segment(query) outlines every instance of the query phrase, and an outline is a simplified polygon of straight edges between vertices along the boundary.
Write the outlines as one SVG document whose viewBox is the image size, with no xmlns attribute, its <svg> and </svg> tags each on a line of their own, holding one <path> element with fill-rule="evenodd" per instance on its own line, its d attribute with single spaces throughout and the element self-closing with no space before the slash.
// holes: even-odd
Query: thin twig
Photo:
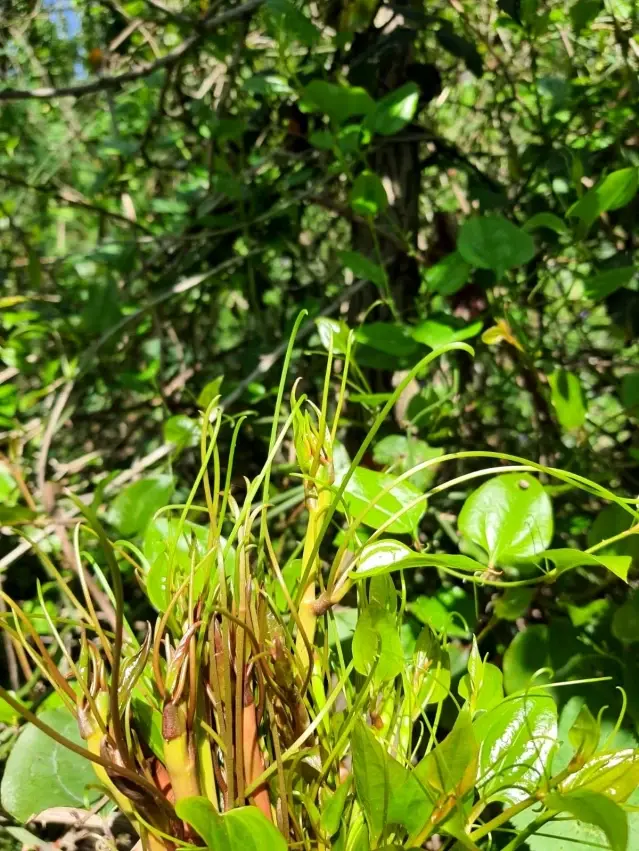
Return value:
<svg viewBox="0 0 639 851">
<path fill-rule="evenodd" d="M 31 191 L 49 195 L 66 204 L 86 210 L 127 224 L 150 235 L 148 228 L 139 222 L 131 220 L 126 216 L 102 206 L 90 203 L 80 198 L 73 197 L 70 193 L 77 191 L 63 187 L 59 188 L 51 184 L 32 184 L 22 178 L 0 171 L 0 180 L 13 185 L 19 186 Z"/>
<path fill-rule="evenodd" d="M 212 30 L 221 25 L 242 17 L 262 4 L 265 0 L 249 0 L 243 4 L 202 22 L 198 32 L 187 39 L 163 57 L 153 62 L 143 63 L 136 69 L 113 76 L 103 76 L 89 83 L 54 88 L 46 87 L 30 90 L 10 89 L 0 90 L 0 100 L 51 99 L 62 97 L 78 97 L 111 89 L 117 89 L 125 83 L 132 82 L 150 75 L 159 70 L 169 68 L 181 60 L 184 56 L 205 39 Z"/>
<path fill-rule="evenodd" d="M 147 469 L 168 456 L 174 449 L 174 444 L 167 443 L 160 446 L 125 470 L 107 484 L 104 491 L 106 497 L 118 491 L 121 486 L 136 478 Z M 236 401 L 250 384 L 270 370 L 284 354 L 288 346 L 288 341 L 284 341 L 270 353 L 262 357 L 257 366 L 224 400 L 223 407 L 228 407 Z M 346 289 L 315 317 L 308 320 L 301 328 L 298 334 L 298 340 L 302 339 L 313 331 L 316 318 L 331 315 L 345 302 L 367 285 L 367 281 L 359 281 Z M 23 541 L 0 560 L 0 573 L 31 549 L 31 541 Z M 49 525 L 33 536 L 33 542 L 37 544 L 56 532 L 56 525 Z M 78 509 L 72 505 L 64 517 L 65 521 L 78 515 Z M 79 499 L 88 504 L 92 498 L 92 494 L 83 494 Z"/>
</svg>

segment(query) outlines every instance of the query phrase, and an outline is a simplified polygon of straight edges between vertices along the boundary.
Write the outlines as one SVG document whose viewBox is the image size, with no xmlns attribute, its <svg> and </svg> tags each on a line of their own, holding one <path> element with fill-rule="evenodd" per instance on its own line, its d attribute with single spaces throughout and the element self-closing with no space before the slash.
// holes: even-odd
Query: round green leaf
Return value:
<svg viewBox="0 0 639 851">
<path fill-rule="evenodd" d="M 9 756 L 2 779 L 0 794 L 3 808 L 19 821 L 26 822 L 46 809 L 54 807 L 82 807 L 95 801 L 101 796 L 97 788 L 88 789 L 90 784 L 97 785 L 97 777 L 90 762 L 54 741 L 32 724 L 26 724 Z M 83 746 L 76 719 L 64 707 L 45 711 L 40 714 L 40 719 L 75 744 Z"/>
<path fill-rule="evenodd" d="M 159 509 L 167 505 L 174 490 L 174 481 L 171 475 L 160 474 L 140 480 L 126 487 L 118 494 L 110 508 L 108 515 L 109 522 L 113 524 L 123 536 L 128 537 L 133 536 L 143 531 Z"/>
<path fill-rule="evenodd" d="M 490 567 L 511 565 L 545 550 L 553 537 L 553 512 L 551 500 L 539 482 L 529 474 L 513 474 L 501 475 L 490 480 L 471 494 L 465 502 L 458 519 L 459 529 L 463 536 L 487 552 Z"/>
<path fill-rule="evenodd" d="M 302 107 L 309 111 L 314 110 L 320 111 L 339 124 L 354 116 L 368 115 L 375 107 L 375 103 L 368 92 L 364 88 L 339 85 L 316 79 L 310 82 L 304 89 L 301 103 Z"/>
<path fill-rule="evenodd" d="M 403 473 L 420 464 L 427 461 L 433 461 L 444 454 L 444 449 L 440 447 L 433 447 L 421 440 L 409 435 L 389 435 L 378 442 L 375 446 L 373 452 L 373 457 L 376 463 L 382 465 L 392 465 L 398 472 Z M 425 491 L 433 481 L 438 465 L 433 465 L 416 472 L 408 480 L 420 490 Z"/>
<path fill-rule="evenodd" d="M 552 665 L 550 654 L 549 631 L 547 625 L 534 625 L 517 634 L 504 653 L 503 663 L 504 683 L 506 692 L 510 694 L 523 690 L 530 686 L 532 679 L 537 672 Z M 548 681 L 547 675 L 535 677 L 534 683 L 538 685 Z"/>
<path fill-rule="evenodd" d="M 533 258 L 535 250 L 533 240 L 530 235 L 500 215 L 487 216 L 471 218 L 464 223 L 460 231 L 457 249 L 465 261 L 478 268 L 491 269 L 500 275 L 511 268 L 525 264 Z"/>
<path fill-rule="evenodd" d="M 405 481 L 391 488 L 364 516 L 360 522 L 376 530 L 398 512 L 404 512 L 388 525 L 385 531 L 391 534 L 412 534 L 416 529 L 424 513 L 426 506 L 425 500 L 405 511 L 408 505 L 421 495 L 421 491 Z M 352 516 L 357 516 L 368 507 L 379 492 L 395 481 L 396 477 L 358 466 L 349 480 L 342 500 Z M 341 501 L 337 508 L 345 510 Z"/>
<path fill-rule="evenodd" d="M 201 434 L 200 426 L 197 421 L 183 414 L 179 414 L 169 418 L 164 425 L 164 438 L 165 442 L 174 444 L 179 449 L 195 446 L 199 443 Z"/>
</svg>

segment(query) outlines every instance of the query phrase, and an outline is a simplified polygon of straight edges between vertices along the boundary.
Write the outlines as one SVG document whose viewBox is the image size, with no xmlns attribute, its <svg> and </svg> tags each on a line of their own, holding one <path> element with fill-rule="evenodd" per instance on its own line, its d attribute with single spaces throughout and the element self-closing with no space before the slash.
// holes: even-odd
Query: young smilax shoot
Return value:
<svg viewBox="0 0 639 851">
<path fill-rule="evenodd" d="M 406 572 L 432 570 L 441 578 L 507 592 L 547 585 L 568 571 L 585 565 L 626 580 L 629 558 L 552 547 L 552 500 L 534 474 L 543 474 L 612 502 L 635 518 L 635 504 L 575 475 L 497 453 L 467 452 L 429 458 L 398 474 L 362 467 L 363 457 L 401 393 L 430 363 L 456 350 L 473 354 L 466 344 L 455 343 L 429 354 L 405 376 L 372 424 L 352 461 L 335 466 L 341 418 L 349 390 L 352 337 L 336 365 L 330 343 L 324 392 L 319 406 L 292 390 L 287 414 L 282 401 L 294 340 L 287 353 L 266 464 L 241 490 L 230 485 L 240 419 L 233 428 L 228 459 L 220 459 L 218 437 L 227 424 L 218 398 L 204 411 L 200 469 L 185 503 L 159 510 L 142 545 L 109 539 L 94 506 L 79 505 L 85 517 L 74 531 L 74 552 L 82 591 L 78 596 L 45 552 L 38 553 L 76 618 L 72 625 L 45 614 L 50 641 L 45 642 L 16 602 L 3 593 L 7 609 L 1 622 L 9 639 L 58 694 L 58 713 L 73 719 L 80 738 L 66 734 L 1 688 L 0 695 L 55 747 L 94 764 L 94 782 L 132 822 L 147 849 L 206 846 L 212 849 L 367 849 L 423 847 L 436 834 L 442 848 L 515 850 L 554 818 L 586 822 L 613 850 L 627 848 L 628 818 L 624 805 L 639 782 L 639 750 L 614 748 L 614 733 L 601 741 L 599 720 L 583 710 L 569 731 L 570 755 L 559 765 L 556 689 L 565 683 L 532 680 L 505 693 L 502 671 L 482 656 L 476 639 L 468 651 L 465 675 L 454 686 L 448 625 L 425 623 L 416 634 L 406 629 Z M 476 556 L 433 551 L 418 540 L 418 527 L 427 504 L 441 493 L 483 477 L 491 477 L 469 496 L 458 521 Z M 272 466 L 292 434 L 305 507 L 302 533 L 274 539 L 274 520 L 287 503 L 270 492 Z M 138 635 L 125 618 L 121 563 L 129 562 L 158 617 Z M 492 458 L 495 464 L 420 490 L 410 478 L 436 465 L 467 459 Z M 2 788 L 4 808 L 18 814 L 15 789 L 27 780 L 20 750 L 24 732 L 10 757 Z M 86 582 L 90 571 L 115 608 L 115 629 L 104 628 Z"/>
</svg>

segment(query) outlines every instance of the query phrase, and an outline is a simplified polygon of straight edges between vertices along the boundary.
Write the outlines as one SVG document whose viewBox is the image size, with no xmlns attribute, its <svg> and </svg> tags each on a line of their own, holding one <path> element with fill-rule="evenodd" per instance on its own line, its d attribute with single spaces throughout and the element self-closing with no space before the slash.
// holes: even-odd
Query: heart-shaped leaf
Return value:
<svg viewBox="0 0 639 851">
<path fill-rule="evenodd" d="M 167 505 L 174 489 L 174 481 L 172 476 L 162 474 L 145 478 L 126 487 L 118 494 L 110 508 L 108 516 L 109 520 L 119 531 L 124 537 L 130 537 L 143 532 L 157 510 Z"/>
<path fill-rule="evenodd" d="M 498 276 L 503 275 L 507 270 L 524 264 L 531 260 L 535 252 L 534 242 L 530 235 L 500 215 L 469 218 L 461 228 L 457 244 L 457 248 L 463 259 L 475 267 L 494 270 Z"/>
<path fill-rule="evenodd" d="M 378 500 L 376 504 L 371 506 L 372 500 L 376 498 L 383 489 L 394 483 L 396 477 L 358 466 L 349 480 L 343 498 L 346 507 L 354 518 L 364 512 L 361 523 L 374 529 L 378 529 L 397 513 L 402 512 L 384 530 L 391 534 L 412 534 L 417 528 L 426 508 L 425 500 L 409 508 L 409 504 L 421 496 L 421 492 L 411 484 L 405 481 L 394 486 Z M 344 510 L 341 504 L 337 507 Z"/>
<path fill-rule="evenodd" d="M 528 474 L 504 474 L 491 479 L 471 494 L 465 502 L 458 519 L 460 533 L 487 552 L 490 567 L 498 565 L 506 566 L 511 565 L 545 550 L 552 539 L 553 531 L 553 513 L 551 501 L 538 480 Z"/>
<path fill-rule="evenodd" d="M 550 756 L 557 738 L 557 717 L 556 704 L 550 695 L 530 693 L 526 695 L 513 697 L 480 716 L 473 724 L 476 739 L 480 744 L 478 779 L 478 788 L 483 799 L 487 801 L 500 801 L 511 804 L 522 801 L 539 787 L 540 779 L 545 775 Z"/>
</svg>

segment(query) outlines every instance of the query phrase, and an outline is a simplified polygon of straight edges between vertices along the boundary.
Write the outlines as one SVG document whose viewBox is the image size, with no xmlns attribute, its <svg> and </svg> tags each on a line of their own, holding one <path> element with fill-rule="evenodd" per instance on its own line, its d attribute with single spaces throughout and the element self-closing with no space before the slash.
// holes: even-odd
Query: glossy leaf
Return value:
<svg viewBox="0 0 639 851">
<path fill-rule="evenodd" d="M 600 754 L 594 757 L 575 773 L 569 775 L 567 779 L 562 782 L 560 788 L 563 793 L 584 789 L 603 794 L 618 803 L 624 803 L 635 791 L 639 785 L 639 749 L 626 748 L 619 750 Z"/>
<path fill-rule="evenodd" d="M 581 707 L 578 714 L 569 731 L 569 740 L 575 749 L 579 757 L 580 761 L 584 762 L 593 757 L 598 746 L 600 734 L 598 723 L 588 708 L 585 702 Z"/>
<path fill-rule="evenodd" d="M 579 429 L 584 425 L 586 417 L 586 407 L 579 377 L 574 373 L 562 369 L 556 371 L 549 376 L 549 382 L 551 389 L 551 400 L 561 427 L 567 431 Z"/>
<path fill-rule="evenodd" d="M 551 696 L 535 693 L 509 698 L 477 719 L 473 725 L 475 736 L 480 745 L 478 777 L 478 788 L 483 799 L 514 804 L 523 800 L 538 788 L 547 771 L 549 761 L 557 736 L 557 714 L 555 702 Z"/>
<path fill-rule="evenodd" d="M 491 566 L 512 564 L 546 549 L 553 536 L 553 518 L 552 503 L 539 482 L 529 474 L 504 474 L 487 481 L 471 494 L 465 502 L 458 520 L 459 529 L 463 536 L 486 551 Z"/>
<path fill-rule="evenodd" d="M 503 700 L 504 693 L 503 688 L 503 675 L 501 670 L 496 666 L 490 663 L 485 663 L 482 667 L 481 676 L 472 681 L 470 674 L 465 675 L 460 681 L 458 688 L 459 696 L 468 701 L 473 715 L 478 712 L 491 710 Z"/>
<path fill-rule="evenodd" d="M 363 675 L 368 675 L 374 669 L 373 681 L 378 685 L 397 676 L 404 667 L 403 652 L 395 615 L 385 609 L 375 605 L 369 605 L 359 616 L 352 643 L 353 662 L 356 670 Z"/>
<path fill-rule="evenodd" d="M 639 186 L 639 172 L 637 168 L 630 167 L 618 170 L 612 172 L 595 186 L 587 191 L 584 195 L 569 208 L 566 214 L 569 217 L 579 218 L 587 229 L 604 212 L 621 208 L 630 202 L 636 193 Z"/>
<path fill-rule="evenodd" d="M 364 812 L 369 828 L 371 839 L 376 842 L 387 825 L 402 825 L 411 833 L 418 831 L 427 821 L 432 810 L 432 805 L 414 776 L 386 752 L 369 727 L 359 720 L 353 730 L 351 741 L 355 787 L 358 801 Z"/>
<path fill-rule="evenodd" d="M 190 797 L 178 801 L 175 806 L 178 817 L 192 826 L 205 842 L 207 848 L 213 851 L 286 851 L 287 845 L 282 835 L 272 822 L 268 820 L 259 808 L 252 806 L 234 808 L 220 815 L 207 798 L 201 797 Z"/>
<path fill-rule="evenodd" d="M 161 474 L 146 478 L 125 487 L 117 496 L 111 506 L 108 514 L 109 522 L 113 524 L 123 536 L 129 537 L 143 532 L 158 509 L 167 505 L 174 490 L 174 481 L 172 476 Z"/>
<path fill-rule="evenodd" d="M 553 793 L 547 796 L 544 804 L 550 809 L 569 814 L 575 817 L 578 821 L 594 825 L 606 835 L 611 851 L 627 851 L 628 843 L 628 822 L 626 813 L 618 804 L 603 795 L 586 790 L 580 790 L 569 794 L 561 794 Z"/>
<path fill-rule="evenodd" d="M 534 243 L 530 235 L 503 217 L 496 215 L 470 218 L 463 224 L 458 238 L 457 249 L 465 261 L 476 267 L 495 271 L 498 276 L 503 275 L 507 270 L 524 264 L 531 260 L 535 251 Z"/>
<path fill-rule="evenodd" d="M 349 328 L 343 320 L 338 320 L 328 317 L 321 317 L 316 320 L 319 336 L 324 347 L 328 350 L 330 345 L 331 337 L 333 342 L 333 353 L 340 354 L 347 352 L 348 342 Z"/>
<path fill-rule="evenodd" d="M 390 567 L 408 556 L 412 555 L 412 550 L 405 545 L 397 541 L 391 540 L 382 540 L 365 545 L 360 553 L 354 562 L 353 567 L 357 569 L 357 573 L 360 577 L 367 573 Z"/>
<path fill-rule="evenodd" d="M 553 563 L 558 574 L 562 574 L 569 570 L 582 566 L 602 567 L 610 571 L 620 578 L 627 582 L 632 559 L 630 556 L 593 554 L 570 548 L 544 550 L 525 561 L 547 567 L 548 563 Z"/>
<path fill-rule="evenodd" d="M 413 339 L 434 349 L 451 343 L 473 338 L 481 332 L 484 324 L 480 321 L 467 323 L 448 314 L 442 313 L 436 313 L 418 325 L 413 331 Z"/>
<path fill-rule="evenodd" d="M 9 814 L 19 821 L 26 822 L 46 809 L 54 807 L 84 807 L 85 803 L 95 802 L 100 796 L 100 790 L 96 788 L 97 778 L 91 763 L 51 739 L 32 724 L 26 724 L 10 753 L 5 768 L 0 789 L 1 804 Z M 86 746 L 80 736 L 76 719 L 64 708 L 45 710 L 39 715 L 40 719 L 77 745 Z"/>
<path fill-rule="evenodd" d="M 486 570 L 485 565 L 465 555 L 425 553 L 417 554 L 412 552 L 404 558 L 382 565 L 368 568 L 365 574 L 356 569 L 351 575 L 353 579 L 362 579 L 373 575 L 393 572 L 400 569 L 423 567 L 449 568 L 458 572 L 480 573 Z"/>
<path fill-rule="evenodd" d="M 361 523 L 374 529 L 379 528 L 398 512 L 403 512 L 385 528 L 389 534 L 412 534 L 416 529 L 426 508 L 424 501 L 405 511 L 407 506 L 420 496 L 421 492 L 405 481 L 392 487 L 363 517 Z M 396 480 L 395 476 L 381 473 L 362 467 L 358 467 L 348 482 L 344 496 L 344 502 L 352 517 L 359 516 L 361 512 L 371 505 L 372 500 L 385 488 Z"/>
<path fill-rule="evenodd" d="M 419 87 L 413 82 L 409 82 L 386 95 L 378 102 L 366 121 L 365 126 L 373 132 L 383 135 L 394 135 L 404 128 L 413 118 L 417 109 L 419 98 Z"/>
</svg>

